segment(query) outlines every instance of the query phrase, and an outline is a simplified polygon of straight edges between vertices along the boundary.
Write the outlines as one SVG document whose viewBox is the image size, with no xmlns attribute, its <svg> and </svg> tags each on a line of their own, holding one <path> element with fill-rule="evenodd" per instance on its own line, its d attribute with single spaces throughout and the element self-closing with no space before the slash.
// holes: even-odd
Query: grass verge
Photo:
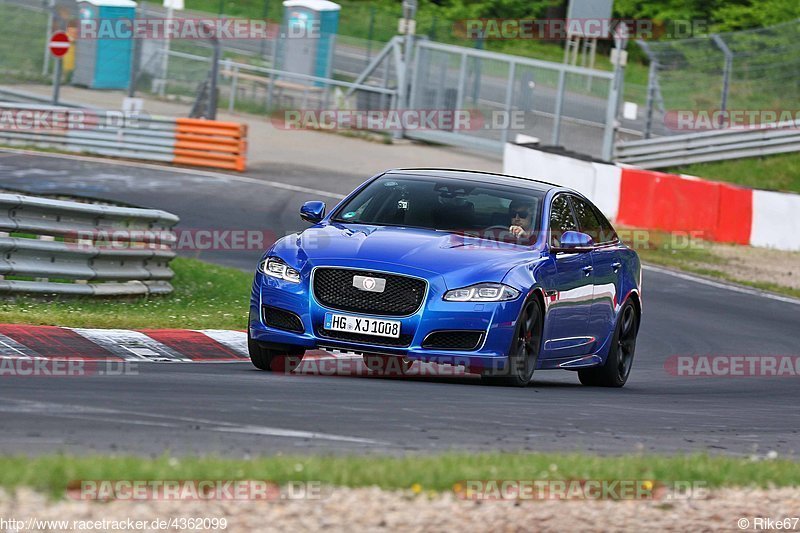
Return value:
<svg viewBox="0 0 800 533">
<path fill-rule="evenodd" d="M 48 298 L 21 296 L 0 301 L 0 323 L 21 323 L 37 325 L 55 325 L 69 327 L 130 328 L 244 329 L 246 325 L 252 274 L 231 268 L 214 265 L 193 259 L 177 258 L 170 263 L 175 275 L 172 281 L 175 291 L 169 295 L 128 298 L 106 298 L 102 299 L 67 297 L 52 297 Z"/>
<path fill-rule="evenodd" d="M 540 480 L 551 479 L 574 480 L 649 480 L 655 482 L 702 482 L 708 487 L 775 487 L 800 485 L 800 462 L 754 456 L 747 458 L 701 455 L 669 456 L 643 455 L 608 457 L 578 454 L 485 453 L 481 454 L 448 453 L 440 455 L 397 457 L 324 456 L 270 456 L 245 460 L 214 457 L 172 457 L 164 455 L 157 458 L 49 455 L 32 458 L 17 456 L 0 456 L 0 488 L 28 487 L 60 498 L 71 481 L 86 480 L 266 480 L 281 484 L 293 481 L 313 481 L 332 486 L 357 487 L 378 486 L 384 489 L 407 489 L 441 491 L 452 490 L 455 484 L 468 480 Z"/>
<path fill-rule="evenodd" d="M 800 193 L 800 153 L 791 153 L 753 158 L 747 158 L 682 166 L 663 170 L 667 172 L 689 174 L 715 180 L 727 182 L 749 187 L 770 190 Z"/>
</svg>

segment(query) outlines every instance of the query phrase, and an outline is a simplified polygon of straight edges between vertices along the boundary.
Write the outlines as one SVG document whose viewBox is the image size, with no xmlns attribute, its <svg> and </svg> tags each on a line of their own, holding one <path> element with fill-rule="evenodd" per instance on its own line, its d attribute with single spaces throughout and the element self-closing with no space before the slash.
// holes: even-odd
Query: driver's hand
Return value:
<svg viewBox="0 0 800 533">
<path fill-rule="evenodd" d="M 512 225 L 511 227 L 510 225 L 509 231 L 512 235 L 518 238 L 524 238 L 528 236 L 528 233 L 520 226 L 516 225 Z"/>
</svg>

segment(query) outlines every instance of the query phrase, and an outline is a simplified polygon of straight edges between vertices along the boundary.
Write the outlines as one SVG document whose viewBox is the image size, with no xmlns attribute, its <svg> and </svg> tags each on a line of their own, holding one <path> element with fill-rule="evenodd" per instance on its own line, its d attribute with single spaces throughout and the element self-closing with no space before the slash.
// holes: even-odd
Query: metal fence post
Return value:
<svg viewBox="0 0 800 533">
<path fill-rule="evenodd" d="M 128 90 L 128 97 L 134 97 L 136 92 L 136 84 L 138 76 L 139 64 L 139 56 L 141 49 L 138 43 L 138 39 L 134 36 L 131 43 L 130 75 Z M 139 12 L 142 7 L 136 8 L 134 18 L 137 18 Z"/>
<path fill-rule="evenodd" d="M 366 57 L 366 65 L 370 65 L 372 54 L 372 44 L 374 28 L 375 11 L 375 7 L 371 5 L 370 10 L 368 33 L 368 37 Z"/>
<path fill-rule="evenodd" d="M 218 99 L 217 88 L 219 72 L 219 62 L 221 55 L 221 49 L 222 45 L 217 35 L 214 35 L 213 40 L 213 47 L 214 45 L 212 64 L 210 75 L 210 90 L 209 100 L 210 104 L 209 117 L 210 120 L 216 120 Z"/>
<path fill-rule="evenodd" d="M 467 56 L 464 51 L 461 55 L 460 67 L 459 72 L 459 76 L 457 88 L 456 109 L 460 111 L 463 107 L 464 90 L 464 86 L 466 82 L 466 72 Z"/>
<path fill-rule="evenodd" d="M 49 8 L 47 26 L 45 38 L 45 42 L 43 64 L 42 75 L 45 76 L 49 72 L 50 58 L 51 54 L 47 45 L 47 41 L 53 33 L 54 23 L 55 0 L 49 0 Z"/>
<path fill-rule="evenodd" d="M 606 121 L 604 129 L 602 152 L 602 159 L 606 161 L 612 161 L 613 153 L 614 136 L 616 128 L 616 124 L 622 75 L 621 60 L 621 52 L 617 57 L 617 61 L 614 67 L 614 77 L 609 92 L 606 113 Z M 616 47 L 621 51 L 622 47 Z"/>
<path fill-rule="evenodd" d="M 644 138 L 648 139 L 652 136 L 653 112 L 655 98 L 656 80 L 658 65 L 657 61 L 651 59 L 649 70 L 647 91 L 646 100 L 646 117 Z"/>
<path fill-rule="evenodd" d="M 563 102 L 565 89 L 566 73 L 565 69 L 560 69 L 559 72 L 558 86 L 556 98 L 554 121 L 551 140 L 551 143 L 554 147 L 558 145 L 560 138 L 561 121 L 563 109 Z"/>
<path fill-rule="evenodd" d="M 235 109 L 235 102 L 238 90 L 238 81 L 239 67 L 235 65 L 233 68 L 231 86 L 231 94 L 229 98 L 229 104 L 228 109 L 229 113 L 233 113 Z"/>
<path fill-rule="evenodd" d="M 733 53 L 721 37 L 717 33 L 711 36 L 713 41 L 723 53 L 725 57 L 725 61 L 723 73 L 723 85 L 721 97 L 721 111 L 726 112 L 729 93 L 729 85 L 733 59 Z M 719 120 L 723 120 L 721 116 Z"/>
<path fill-rule="evenodd" d="M 512 104 L 513 93 L 516 65 L 515 61 L 509 61 L 509 68 L 508 82 L 506 89 L 504 108 L 507 115 L 506 118 L 506 123 L 501 135 L 501 142 L 504 146 L 508 142 L 509 130 L 511 123 L 511 116 L 510 116 Z"/>
</svg>

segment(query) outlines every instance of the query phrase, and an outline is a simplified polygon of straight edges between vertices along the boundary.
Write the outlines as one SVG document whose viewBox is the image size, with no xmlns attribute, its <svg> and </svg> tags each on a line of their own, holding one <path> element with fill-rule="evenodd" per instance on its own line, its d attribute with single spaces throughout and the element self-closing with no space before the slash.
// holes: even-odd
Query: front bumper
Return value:
<svg viewBox="0 0 800 533">
<path fill-rule="evenodd" d="M 286 347 L 301 347 L 305 349 L 334 349 L 359 353 L 401 356 L 409 360 L 464 366 L 473 369 L 504 368 L 515 328 L 515 324 L 524 296 L 508 302 L 477 303 L 465 302 L 445 302 L 442 297 L 447 288 L 440 276 L 424 276 L 428 283 L 428 290 L 420 310 L 409 316 L 399 317 L 356 313 L 327 308 L 317 302 L 310 287 L 310 280 L 305 274 L 300 283 L 295 284 L 276 279 L 256 272 L 251 294 L 249 332 L 256 341 L 279 348 Z M 362 341 L 350 341 L 323 336 L 320 331 L 326 312 L 401 321 L 401 335 L 411 339 L 408 346 L 396 347 Z M 423 341 L 430 333 L 445 330 L 467 330 L 484 332 L 483 339 L 475 350 L 461 350 L 422 348 Z M 295 313 L 303 323 L 303 332 L 292 332 L 267 326 L 262 315 L 263 306 L 274 307 Z"/>
</svg>

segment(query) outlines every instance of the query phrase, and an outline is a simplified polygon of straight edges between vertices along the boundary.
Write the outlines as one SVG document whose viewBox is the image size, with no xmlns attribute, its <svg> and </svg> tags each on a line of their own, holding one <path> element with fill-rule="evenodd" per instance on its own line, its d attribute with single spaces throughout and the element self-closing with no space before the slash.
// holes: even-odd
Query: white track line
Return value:
<svg viewBox="0 0 800 533">
<path fill-rule="evenodd" d="M 317 440 L 323 440 L 385 446 L 391 443 L 376 440 L 342 435 L 303 431 L 264 426 L 244 425 L 199 418 L 167 415 L 76 405 L 4 398 L 0 398 L 0 412 L 25 413 L 76 419 L 179 429 L 185 429 L 187 423 L 199 425 L 201 430 L 218 432 Z M 137 416 L 139 420 L 132 419 Z M 102 415 L 114 415 L 110 417 Z"/>
<path fill-rule="evenodd" d="M 232 330 L 192 330 L 203 334 L 222 345 L 241 355 L 246 358 L 250 356 L 247 347 L 247 336 L 245 332 L 243 332 Z"/>
<path fill-rule="evenodd" d="M 0 358 L 12 358 L 16 359 L 41 358 L 41 355 L 35 352 L 26 346 L 19 343 L 10 337 L 0 334 Z"/>
<path fill-rule="evenodd" d="M 29 150 L 13 149 L 3 147 L 0 151 L 28 155 L 76 160 L 77 161 L 102 163 L 112 165 L 129 167 L 138 169 L 143 168 L 161 171 L 208 177 L 219 179 L 226 179 L 251 184 L 258 184 L 276 188 L 338 199 L 343 199 L 346 195 L 322 190 L 293 185 L 269 180 L 265 180 L 224 173 L 167 166 L 136 162 L 113 160 L 68 154 L 58 154 L 38 152 Z"/>
<path fill-rule="evenodd" d="M 792 304 L 800 305 L 800 300 L 791 297 L 778 295 L 752 288 L 721 282 L 711 280 L 706 278 L 680 272 L 669 269 L 648 265 L 643 265 L 643 269 L 647 271 L 651 271 L 672 276 L 681 279 L 694 282 L 700 284 L 731 291 L 765 298 Z"/>
<path fill-rule="evenodd" d="M 144 334 L 136 331 L 117 329 L 102 329 L 68 328 L 90 341 L 102 347 L 117 356 L 129 361 L 150 361 L 154 360 L 165 361 L 190 361 L 190 359 Z"/>
</svg>

